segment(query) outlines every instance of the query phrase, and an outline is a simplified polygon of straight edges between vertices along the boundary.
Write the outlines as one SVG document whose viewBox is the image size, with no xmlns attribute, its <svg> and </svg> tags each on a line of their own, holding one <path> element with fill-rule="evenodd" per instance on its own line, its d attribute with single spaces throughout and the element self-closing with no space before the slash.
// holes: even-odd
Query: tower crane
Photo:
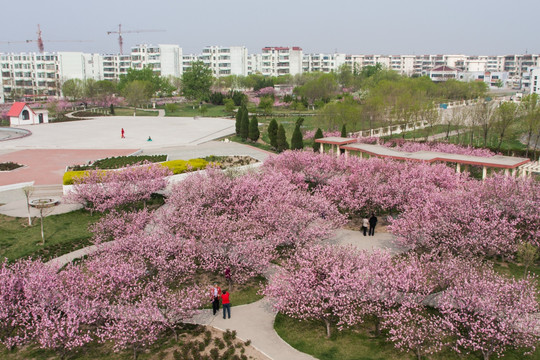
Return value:
<svg viewBox="0 0 540 360">
<path fill-rule="evenodd" d="M 147 29 L 143 30 L 130 30 L 124 31 L 122 30 L 122 26 L 120 23 L 118 26 L 118 31 L 107 31 L 107 35 L 114 34 L 118 34 L 118 40 L 120 52 L 120 55 L 124 54 L 123 53 L 123 39 L 122 34 L 128 33 L 132 33 L 153 32 L 164 32 L 164 30 Z"/>
<path fill-rule="evenodd" d="M 9 44 L 16 43 L 27 43 L 36 42 L 38 47 L 39 52 L 42 53 L 44 52 L 44 42 L 92 42 L 88 40 L 43 40 L 42 37 L 42 32 L 40 28 L 40 25 L 38 23 L 37 28 L 37 39 L 34 39 L 22 41 L 4 41 L 0 42 L 1 43 L 5 43 Z"/>
</svg>

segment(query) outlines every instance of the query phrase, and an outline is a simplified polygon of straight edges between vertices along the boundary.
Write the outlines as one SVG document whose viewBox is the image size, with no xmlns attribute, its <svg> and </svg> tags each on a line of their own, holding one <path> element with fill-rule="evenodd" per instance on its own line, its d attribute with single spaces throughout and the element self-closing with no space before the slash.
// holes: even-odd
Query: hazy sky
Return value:
<svg viewBox="0 0 540 360">
<path fill-rule="evenodd" d="M 209 45 L 231 46 L 244 44 L 251 53 L 260 53 L 263 46 L 300 46 L 305 53 L 334 52 L 353 54 L 437 54 L 498 55 L 520 53 L 540 53 L 540 0 L 459 0 L 451 1 L 429 0 L 327 0 L 272 0 L 268 1 L 252 0 L 207 1 L 195 0 L 29 0 L 23 1 L 1 0 L 0 41 L 22 41 L 36 38 L 37 23 L 41 25 L 46 51 L 78 51 L 98 53 L 118 53 L 117 35 L 106 35 L 107 30 L 116 30 L 120 22 L 124 30 L 155 29 L 165 32 L 129 33 L 124 34 L 124 52 L 129 52 L 130 47 L 140 43 L 157 44 L 178 44 L 185 53 L 200 53 L 203 47 Z M 8 44 L 1 42 L 0 52 L 38 51 L 35 43 Z M 89 40 L 92 42 L 56 43 L 46 40 Z"/>
</svg>

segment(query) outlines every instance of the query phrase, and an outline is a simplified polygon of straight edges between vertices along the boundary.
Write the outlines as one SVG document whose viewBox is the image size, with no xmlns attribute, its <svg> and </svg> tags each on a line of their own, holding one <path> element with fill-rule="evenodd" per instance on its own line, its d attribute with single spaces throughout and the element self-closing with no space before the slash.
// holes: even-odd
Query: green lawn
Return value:
<svg viewBox="0 0 540 360">
<path fill-rule="evenodd" d="M 399 134 L 394 134 L 391 136 L 383 137 L 384 140 L 391 139 L 400 138 L 407 139 L 415 139 L 422 138 L 437 134 L 444 133 L 446 132 L 446 125 L 434 125 L 433 127 L 429 127 L 422 129 L 418 129 L 414 131 L 409 131 Z M 450 131 L 455 130 L 459 128 L 458 126 L 451 126 Z"/>
<path fill-rule="evenodd" d="M 282 314 L 277 314 L 274 327 L 279 336 L 292 346 L 300 351 L 310 354 L 321 360 L 371 360 L 416 359 L 415 355 L 411 353 L 401 352 L 393 347 L 391 343 L 387 342 L 383 336 L 373 336 L 373 324 L 367 324 L 340 332 L 333 328 L 333 333 L 330 339 L 326 338 L 326 331 L 323 323 L 314 321 L 298 321 Z M 445 351 L 438 354 L 430 355 L 428 359 L 441 360 L 453 360 L 464 359 L 471 360 L 482 359 L 481 354 L 459 355 L 450 351 Z M 540 349 L 531 356 L 524 356 L 518 352 L 508 351 L 504 359 L 515 360 L 521 359 L 540 360 Z M 495 359 L 496 355 L 491 357 Z"/>
<path fill-rule="evenodd" d="M 88 226 L 101 218 L 98 212 L 91 217 L 87 211 L 79 210 L 69 213 L 44 217 L 44 223 L 45 245 L 41 245 L 40 218 L 33 218 L 33 225 L 29 228 L 27 218 L 16 218 L 0 215 L 0 259 L 5 257 L 11 261 L 16 259 L 30 256 L 35 257 L 41 256 L 45 260 L 50 259 L 83 247 L 90 245 L 91 234 L 88 230 Z"/>
<path fill-rule="evenodd" d="M 115 108 L 115 115 L 113 116 L 133 116 L 133 108 Z M 136 114 L 136 116 L 156 116 L 158 115 L 158 111 L 152 110 L 143 110 L 137 109 Z"/>
<path fill-rule="evenodd" d="M 206 112 L 202 113 L 197 104 L 193 110 L 193 105 L 189 104 L 184 104 L 182 105 L 178 105 L 178 110 L 173 112 L 166 112 L 166 116 L 179 117 L 193 117 L 197 116 L 206 117 L 227 117 L 232 116 L 225 111 L 225 106 L 219 105 L 205 104 Z"/>
</svg>

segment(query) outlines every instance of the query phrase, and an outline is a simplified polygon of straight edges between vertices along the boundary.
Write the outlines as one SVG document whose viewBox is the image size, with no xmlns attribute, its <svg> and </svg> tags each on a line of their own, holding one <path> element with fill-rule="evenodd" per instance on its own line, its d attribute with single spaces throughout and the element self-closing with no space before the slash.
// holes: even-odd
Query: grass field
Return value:
<svg viewBox="0 0 540 360">
<path fill-rule="evenodd" d="M 133 116 L 133 108 L 115 108 L 115 116 Z M 158 115 L 158 111 L 147 110 L 143 110 L 137 109 L 136 114 L 136 116 L 156 116 Z"/>
<path fill-rule="evenodd" d="M 340 331 L 333 327 L 330 339 L 326 338 L 326 330 L 323 322 L 311 321 L 299 321 L 278 313 L 274 324 L 274 328 L 280 337 L 292 346 L 300 351 L 307 353 L 321 360 L 380 360 L 417 359 L 413 353 L 400 352 L 382 336 L 375 336 L 373 332 L 374 326 L 369 322 L 353 328 Z M 483 358 L 479 352 L 467 355 L 454 353 L 448 350 L 443 352 L 426 357 L 422 359 L 443 360 L 474 360 Z M 513 360 L 523 359 L 540 360 L 540 350 L 536 350 L 530 357 L 516 351 L 509 351 L 505 354 L 504 359 Z M 496 359 L 495 354 L 491 358 Z"/>
<path fill-rule="evenodd" d="M 206 117 L 228 117 L 231 115 L 225 111 L 225 106 L 208 104 L 202 105 L 206 108 L 206 112 L 201 112 L 197 104 L 193 109 L 193 105 L 189 104 L 178 105 L 178 110 L 171 112 L 166 112 L 166 116 L 177 117 L 193 117 L 197 116 Z"/>
<path fill-rule="evenodd" d="M 88 226 L 100 219 L 98 212 L 91 217 L 87 211 L 80 210 L 69 213 L 44 217 L 44 223 L 45 245 L 41 245 L 40 218 L 33 218 L 33 226 L 28 226 L 28 222 L 27 218 L 16 218 L 0 215 L 0 257 L 5 257 L 11 261 L 19 258 L 28 257 L 41 257 L 45 260 L 50 259 L 83 247 L 90 245 L 91 234 L 88 230 Z"/>
</svg>

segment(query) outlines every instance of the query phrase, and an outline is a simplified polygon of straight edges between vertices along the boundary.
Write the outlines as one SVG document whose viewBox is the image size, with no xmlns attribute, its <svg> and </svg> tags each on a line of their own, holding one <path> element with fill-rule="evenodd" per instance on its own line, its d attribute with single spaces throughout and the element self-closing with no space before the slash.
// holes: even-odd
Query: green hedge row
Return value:
<svg viewBox="0 0 540 360">
<path fill-rule="evenodd" d="M 165 155 L 140 155 L 136 156 L 124 156 L 112 157 L 99 160 L 90 165 L 76 165 L 72 167 L 73 171 L 89 170 L 102 169 L 116 169 L 124 167 L 140 162 L 146 161 L 155 163 L 156 162 L 162 162 L 166 160 L 167 156 Z"/>
</svg>

